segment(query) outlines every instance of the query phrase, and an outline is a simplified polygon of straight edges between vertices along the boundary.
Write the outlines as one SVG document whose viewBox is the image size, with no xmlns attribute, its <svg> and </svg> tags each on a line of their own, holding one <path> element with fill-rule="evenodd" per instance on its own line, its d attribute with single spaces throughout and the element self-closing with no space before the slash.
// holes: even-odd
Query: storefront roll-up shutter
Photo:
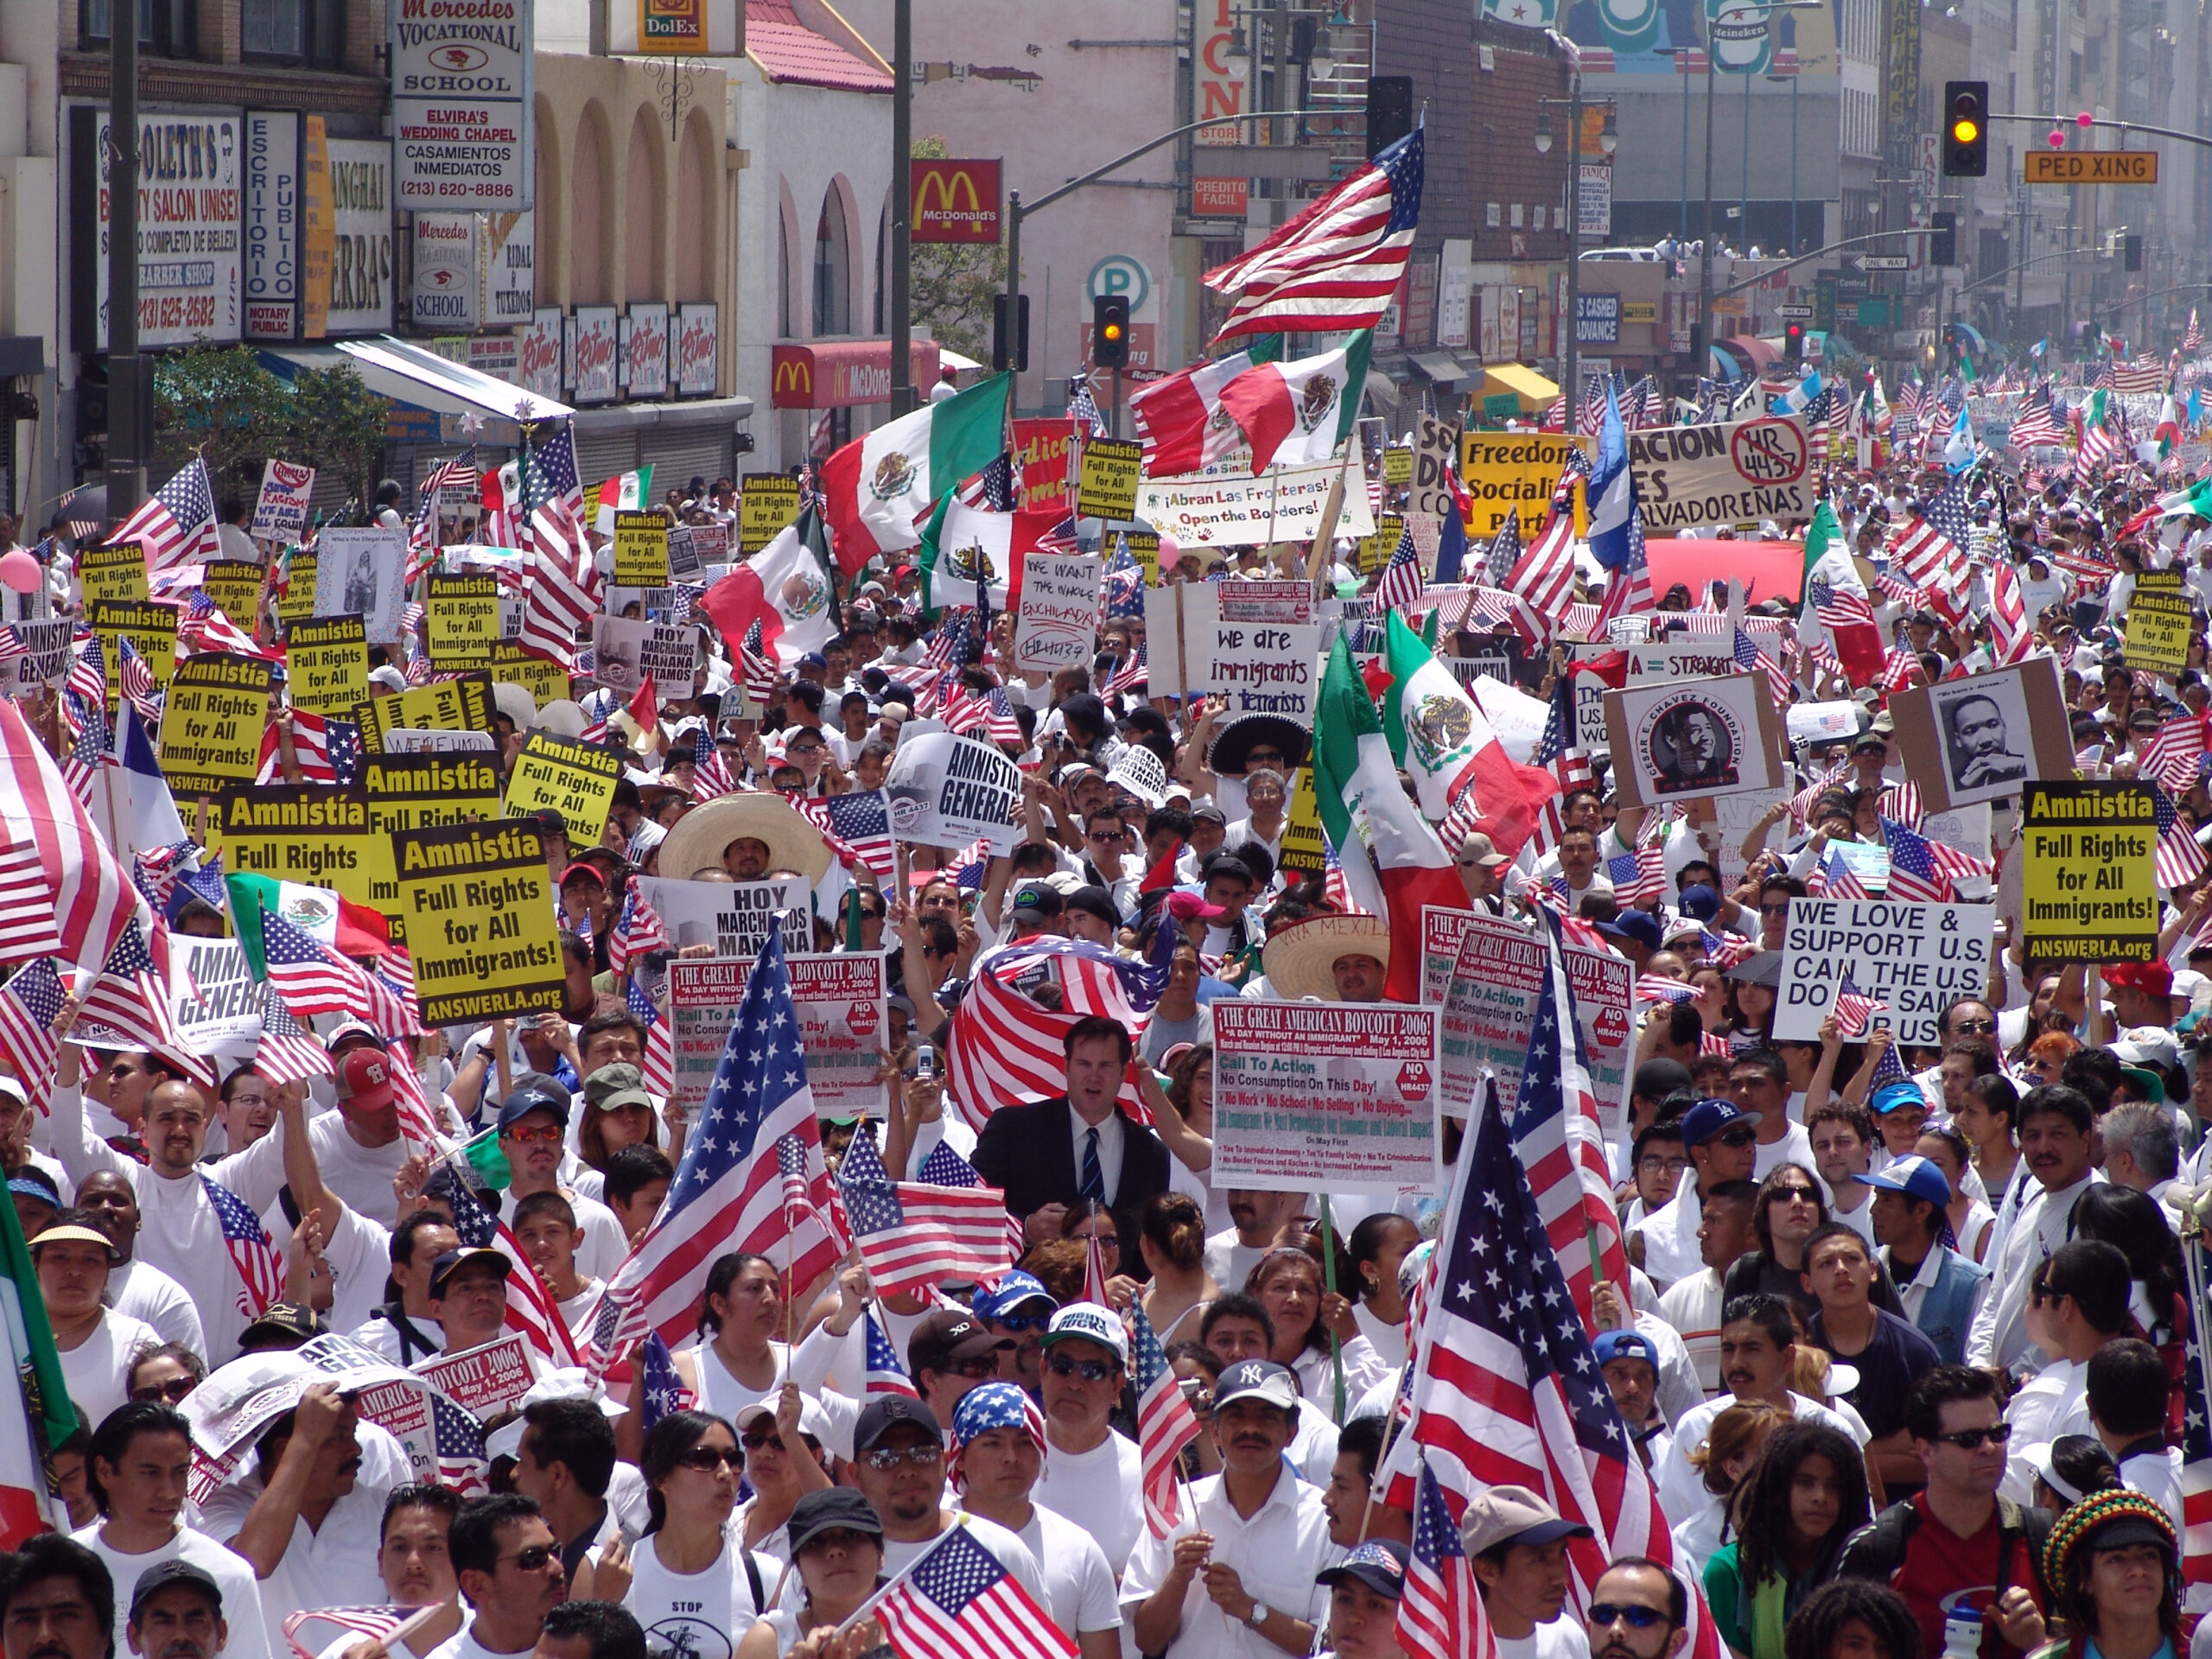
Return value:
<svg viewBox="0 0 2212 1659">
<path fill-rule="evenodd" d="M 592 432 L 579 426 L 575 439 L 581 484 L 588 494 L 606 480 L 632 470 L 639 465 L 637 430 L 626 426 L 613 431 Z"/>
<path fill-rule="evenodd" d="M 735 475 L 733 470 L 732 431 L 727 419 L 679 426 L 663 424 L 645 430 L 640 436 L 640 463 L 651 463 L 654 468 L 654 499 L 664 500 L 670 488 L 684 489 L 694 477 L 703 478 L 710 486 L 718 477 Z"/>
<path fill-rule="evenodd" d="M 440 447 L 435 448 L 425 446 L 402 452 L 406 456 L 406 474 L 393 474 L 407 489 L 409 503 L 419 505 L 420 488 L 436 469 L 448 461 L 466 453 L 466 446 Z M 506 453 L 486 445 L 478 450 L 474 459 L 480 473 L 504 461 Z"/>
</svg>

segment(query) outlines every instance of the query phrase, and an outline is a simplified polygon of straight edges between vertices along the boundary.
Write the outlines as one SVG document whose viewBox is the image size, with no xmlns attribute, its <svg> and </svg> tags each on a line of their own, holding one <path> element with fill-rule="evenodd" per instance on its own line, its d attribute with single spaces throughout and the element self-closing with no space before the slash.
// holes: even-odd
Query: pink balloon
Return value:
<svg viewBox="0 0 2212 1659">
<path fill-rule="evenodd" d="M 26 550 L 17 549 L 0 556 L 0 583 L 14 593 L 28 593 L 35 591 L 42 581 L 42 573 L 35 557 Z"/>
<path fill-rule="evenodd" d="M 1158 554 L 1159 567 L 1163 570 L 1171 568 L 1177 563 L 1179 556 L 1179 543 L 1171 533 L 1162 532 L 1160 537 Z"/>
</svg>

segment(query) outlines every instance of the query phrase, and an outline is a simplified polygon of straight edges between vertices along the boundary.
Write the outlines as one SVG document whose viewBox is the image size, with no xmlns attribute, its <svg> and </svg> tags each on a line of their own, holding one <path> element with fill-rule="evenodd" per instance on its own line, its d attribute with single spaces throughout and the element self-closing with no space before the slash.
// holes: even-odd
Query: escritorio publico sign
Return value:
<svg viewBox="0 0 2212 1659">
<path fill-rule="evenodd" d="M 533 206 L 534 165 L 531 105 L 534 92 L 532 0 L 398 0 L 392 12 L 394 205 L 405 210 L 510 213 Z"/>
</svg>

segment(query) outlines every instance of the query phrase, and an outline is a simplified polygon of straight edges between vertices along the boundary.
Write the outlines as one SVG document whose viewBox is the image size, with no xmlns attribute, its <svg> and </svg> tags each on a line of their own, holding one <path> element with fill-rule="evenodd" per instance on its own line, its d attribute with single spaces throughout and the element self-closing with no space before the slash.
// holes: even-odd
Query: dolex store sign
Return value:
<svg viewBox="0 0 2212 1659">
<path fill-rule="evenodd" d="M 912 240 L 919 243 L 995 245 L 1000 239 L 1001 164 L 998 160 L 917 159 L 911 161 Z"/>
</svg>

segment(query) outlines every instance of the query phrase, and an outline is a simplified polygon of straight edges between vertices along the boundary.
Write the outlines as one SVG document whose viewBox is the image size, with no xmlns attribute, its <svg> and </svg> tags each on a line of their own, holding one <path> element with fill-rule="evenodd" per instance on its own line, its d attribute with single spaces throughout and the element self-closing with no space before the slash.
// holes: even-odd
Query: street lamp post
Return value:
<svg viewBox="0 0 2212 1659">
<path fill-rule="evenodd" d="M 1567 316 L 1561 328 L 1560 368 L 1570 421 L 1579 397 L 1579 334 L 1580 190 L 1582 111 L 1581 71 L 1578 54 L 1571 60 L 1569 99 L 1564 100 L 1540 97 L 1535 147 L 1540 154 L 1548 153 L 1552 144 L 1550 109 L 1564 102 L 1569 111 L 1570 138 L 1567 156 L 1568 178 L 1567 238 Z M 1607 112 L 1599 144 L 1610 155 L 1616 145 L 1616 102 L 1610 99 L 1599 101 Z"/>
</svg>

